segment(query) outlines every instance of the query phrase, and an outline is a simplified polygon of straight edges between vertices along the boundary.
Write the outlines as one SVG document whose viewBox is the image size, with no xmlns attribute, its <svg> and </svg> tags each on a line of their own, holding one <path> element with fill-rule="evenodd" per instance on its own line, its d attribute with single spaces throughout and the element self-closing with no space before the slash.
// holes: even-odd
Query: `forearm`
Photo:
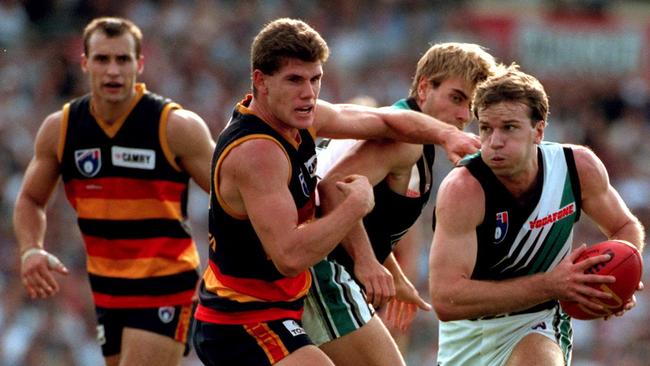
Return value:
<svg viewBox="0 0 650 366">
<path fill-rule="evenodd" d="M 394 279 L 396 283 L 400 281 L 408 280 L 406 276 L 403 272 L 400 265 L 392 252 L 391 252 L 386 259 L 383 264 L 386 269 L 392 274 Z"/>
<path fill-rule="evenodd" d="M 428 144 L 445 145 L 452 134 L 458 130 L 453 126 L 420 112 L 404 110 L 393 110 L 383 109 L 382 117 L 389 130 L 390 137 L 396 140 L 412 143 L 421 144 Z"/>
<path fill-rule="evenodd" d="M 554 298 L 547 283 L 547 276 L 543 273 L 514 279 L 499 281 L 482 281 L 463 279 L 452 281 L 443 279 L 436 284 L 432 278 L 430 285 L 430 291 L 435 310 L 442 321 L 476 318 L 482 316 L 514 312 L 524 310 Z"/>
<path fill-rule="evenodd" d="M 19 247 L 19 252 L 22 253 L 31 248 L 43 248 L 46 225 L 46 216 L 45 207 L 38 205 L 33 201 L 21 195 L 20 195 L 16 202 L 13 218 L 13 224 L 14 230 Z"/>
<path fill-rule="evenodd" d="M 634 217 L 626 223 L 621 229 L 614 233 L 609 237 L 612 239 L 616 239 L 625 240 L 636 246 L 639 251 L 643 251 L 645 244 L 645 234 L 643 226 L 637 218 Z"/>
<path fill-rule="evenodd" d="M 282 255 L 284 263 L 288 265 L 287 270 L 296 274 L 301 272 L 325 258 L 343 239 L 351 228 L 359 222 L 365 213 L 350 199 L 345 199 L 340 205 L 330 212 L 320 218 L 297 227 L 288 239 L 287 252 Z"/>
</svg>

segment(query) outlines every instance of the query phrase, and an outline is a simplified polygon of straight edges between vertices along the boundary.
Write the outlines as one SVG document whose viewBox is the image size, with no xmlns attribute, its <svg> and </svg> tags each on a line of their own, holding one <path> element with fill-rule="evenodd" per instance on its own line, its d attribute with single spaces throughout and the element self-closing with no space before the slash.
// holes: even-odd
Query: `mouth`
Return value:
<svg viewBox="0 0 650 366">
<path fill-rule="evenodd" d="M 305 107 L 301 107 L 295 108 L 295 110 L 298 114 L 307 115 L 311 114 L 313 112 L 314 108 L 313 106 L 303 106 Z"/>
<path fill-rule="evenodd" d="M 114 82 L 108 82 L 103 84 L 103 88 L 110 92 L 116 92 L 120 90 L 123 86 L 123 84 L 122 83 Z"/>
</svg>

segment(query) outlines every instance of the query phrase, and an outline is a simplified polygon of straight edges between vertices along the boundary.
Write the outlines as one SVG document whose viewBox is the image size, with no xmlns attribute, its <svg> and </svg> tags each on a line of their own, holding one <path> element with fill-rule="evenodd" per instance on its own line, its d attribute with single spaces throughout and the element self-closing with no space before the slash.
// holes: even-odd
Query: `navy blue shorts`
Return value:
<svg viewBox="0 0 650 366">
<path fill-rule="evenodd" d="M 188 339 L 192 322 L 194 304 L 153 308 L 139 308 L 117 309 L 95 307 L 98 322 L 97 331 L 97 341 L 101 345 L 103 357 L 116 355 L 121 352 L 122 334 L 125 327 L 144 330 L 169 337 L 185 345 L 185 356 L 190 350 Z"/>
<path fill-rule="evenodd" d="M 227 365 L 250 366 L 272 365 L 278 362 L 293 352 L 304 346 L 313 344 L 305 332 L 300 322 L 293 319 L 283 319 L 274 321 L 242 325 L 216 324 L 195 320 L 195 325 L 193 339 L 193 345 L 200 360 L 207 366 L 223 366 Z"/>
</svg>

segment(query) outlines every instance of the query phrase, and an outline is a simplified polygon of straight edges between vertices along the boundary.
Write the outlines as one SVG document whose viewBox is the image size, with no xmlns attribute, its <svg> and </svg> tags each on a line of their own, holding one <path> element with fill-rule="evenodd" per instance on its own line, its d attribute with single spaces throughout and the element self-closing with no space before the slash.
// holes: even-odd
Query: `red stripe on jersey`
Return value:
<svg viewBox="0 0 650 366">
<path fill-rule="evenodd" d="M 303 309 L 297 310 L 291 310 L 275 308 L 236 312 L 231 312 L 219 311 L 199 304 L 195 313 L 195 318 L 201 321 L 218 324 L 240 324 L 264 322 L 286 318 L 300 321 L 303 313 Z"/>
<path fill-rule="evenodd" d="M 75 198 L 99 198 L 122 199 L 157 199 L 167 201 L 179 201 L 182 194 L 187 186 L 187 184 L 160 180 L 155 180 L 124 178 L 114 178 L 82 179 L 84 180 L 75 179 L 68 181 L 65 185 L 66 194 L 70 199 Z"/>
<path fill-rule="evenodd" d="M 158 258 L 177 259 L 192 243 L 192 238 L 177 238 L 161 237 L 146 239 L 108 239 L 86 235 L 82 235 L 87 249 L 88 256 L 108 258 L 117 260 L 121 259 Z"/>
<path fill-rule="evenodd" d="M 310 280 L 310 274 L 308 270 L 304 271 L 296 277 L 284 277 L 275 281 L 268 281 L 257 279 L 236 277 L 223 274 L 215 263 L 209 260 L 209 266 L 218 280 L 224 285 L 237 292 L 271 302 L 284 301 L 289 301 L 307 293 L 309 289 L 307 286 Z"/>
<path fill-rule="evenodd" d="M 142 308 L 153 307 L 170 306 L 191 304 L 196 290 L 192 289 L 186 291 L 168 295 L 156 296 L 118 296 L 105 294 L 101 293 L 93 292 L 93 296 L 95 304 L 100 307 L 111 308 Z"/>
</svg>

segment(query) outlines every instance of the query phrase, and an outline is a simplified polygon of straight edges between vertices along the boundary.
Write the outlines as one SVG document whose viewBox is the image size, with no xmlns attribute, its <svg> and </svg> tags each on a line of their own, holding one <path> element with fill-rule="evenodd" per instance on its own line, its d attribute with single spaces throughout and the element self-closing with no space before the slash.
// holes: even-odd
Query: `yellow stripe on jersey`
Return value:
<svg viewBox="0 0 650 366">
<path fill-rule="evenodd" d="M 171 275 L 197 268 L 201 262 L 196 247 L 192 245 L 187 248 L 177 259 L 149 258 L 115 260 L 99 257 L 88 256 L 87 261 L 87 271 L 93 274 L 110 277 L 137 279 L 159 276 Z"/>
</svg>

